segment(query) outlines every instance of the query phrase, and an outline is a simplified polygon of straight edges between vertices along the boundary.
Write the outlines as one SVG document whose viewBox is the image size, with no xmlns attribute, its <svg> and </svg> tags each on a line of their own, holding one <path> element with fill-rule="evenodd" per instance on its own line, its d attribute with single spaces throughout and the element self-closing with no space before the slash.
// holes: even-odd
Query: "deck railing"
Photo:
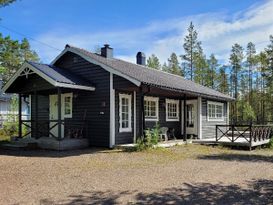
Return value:
<svg viewBox="0 0 273 205">
<path fill-rule="evenodd" d="M 270 139 L 273 133 L 273 127 L 269 125 L 216 125 L 216 142 L 222 141 L 220 140 L 224 138 L 226 139 L 233 143 L 236 142 L 241 142 L 243 138 L 243 140 L 244 140 L 251 145 L 250 146 L 254 143 L 263 141 L 268 140 Z"/>
<path fill-rule="evenodd" d="M 63 135 L 64 138 L 86 138 L 88 134 L 87 122 L 86 121 L 66 120 L 59 120 L 61 121 L 55 120 L 37 120 L 39 121 L 31 120 L 22 120 L 22 126 L 25 126 L 27 131 L 25 133 L 22 137 L 24 137 L 30 135 L 35 138 L 39 138 L 45 136 L 54 137 L 52 138 L 60 139 L 64 139 L 58 137 L 58 134 L 54 134 L 53 129 L 54 128 L 58 127 L 59 123 L 61 123 Z"/>
</svg>

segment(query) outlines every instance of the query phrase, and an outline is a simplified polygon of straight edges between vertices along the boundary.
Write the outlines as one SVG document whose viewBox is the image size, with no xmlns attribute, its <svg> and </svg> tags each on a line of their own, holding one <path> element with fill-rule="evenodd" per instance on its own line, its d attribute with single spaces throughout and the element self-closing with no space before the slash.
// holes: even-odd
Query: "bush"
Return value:
<svg viewBox="0 0 273 205">
<path fill-rule="evenodd" d="M 3 127 L 4 133 L 8 136 L 14 136 L 18 135 L 18 122 L 10 122 L 6 121 L 5 123 L 4 121 Z"/>
<path fill-rule="evenodd" d="M 273 149 L 273 136 L 270 140 L 270 141 L 267 146 L 269 147 L 267 148 Z"/>
<path fill-rule="evenodd" d="M 141 151 L 146 149 L 153 148 L 155 144 L 156 145 L 158 144 L 160 132 L 160 127 L 158 123 L 157 123 L 154 128 L 145 130 L 145 137 L 143 137 L 143 136 L 137 139 L 136 144 L 136 149 L 137 151 Z"/>
<path fill-rule="evenodd" d="M 18 136 L 19 129 L 18 122 L 18 121 L 13 122 L 5 121 L 3 124 L 3 128 L 1 133 L 0 131 L 0 136 L 2 132 L 4 134 L 2 135 L 10 136 L 8 137 L 14 136 Z M 28 133 L 28 128 L 26 126 L 22 125 L 22 134 L 23 136 Z"/>
</svg>

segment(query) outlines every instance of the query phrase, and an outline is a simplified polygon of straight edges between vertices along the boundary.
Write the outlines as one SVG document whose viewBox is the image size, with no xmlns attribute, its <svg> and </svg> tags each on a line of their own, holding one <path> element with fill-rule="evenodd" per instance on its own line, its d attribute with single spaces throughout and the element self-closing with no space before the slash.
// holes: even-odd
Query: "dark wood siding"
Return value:
<svg viewBox="0 0 273 205">
<path fill-rule="evenodd" d="M 38 119 L 41 121 L 45 121 L 49 120 L 49 96 L 45 95 L 39 95 L 37 96 L 38 102 Z M 35 121 L 36 109 L 35 103 L 36 105 L 36 100 L 34 95 L 31 95 L 31 119 Z M 49 123 L 45 122 L 41 122 L 45 125 L 41 126 L 40 126 L 42 130 L 42 133 L 37 136 L 33 136 L 33 137 L 37 137 L 48 136 L 47 134 Z M 35 124 L 32 124 L 32 128 L 34 125 Z"/>
<path fill-rule="evenodd" d="M 227 102 L 221 102 L 224 103 L 224 121 L 208 121 L 208 117 L 207 108 L 208 101 L 212 101 L 214 100 L 202 99 L 202 137 L 203 139 L 210 138 L 215 138 L 215 133 L 216 125 L 219 124 L 227 124 L 228 122 L 227 106 Z"/>
<path fill-rule="evenodd" d="M 120 144 L 133 143 L 134 139 L 134 94 L 131 92 L 115 92 L 115 130 L 115 144 Z M 120 123 L 119 106 L 119 94 L 126 94 L 131 95 L 131 114 L 132 112 L 131 119 L 131 123 L 132 131 L 130 132 L 120 132 L 119 127 L 120 127 Z"/>
<path fill-rule="evenodd" d="M 174 128 L 175 132 L 176 139 L 177 138 L 181 138 L 181 116 L 179 121 L 166 121 L 166 97 L 159 97 L 159 120 L 158 122 L 161 128 L 162 127 Z M 153 128 L 156 124 L 156 122 L 154 121 L 147 121 L 145 122 L 146 128 Z M 180 104 L 179 102 L 179 107 L 181 107 Z M 167 98 L 170 99 L 172 98 Z M 180 108 L 179 109 L 180 111 Z"/>
<path fill-rule="evenodd" d="M 86 119 L 88 122 L 88 136 L 91 146 L 109 146 L 109 137 L 110 129 L 109 131 L 110 121 L 110 73 L 106 71 L 98 65 L 93 64 L 89 62 L 77 55 L 72 53 L 67 53 L 56 62 L 55 65 L 61 68 L 67 69 L 69 71 L 91 82 L 95 86 L 96 90 L 93 92 L 79 92 L 73 100 L 73 120 L 83 120 L 84 113 L 86 113 Z"/>
<path fill-rule="evenodd" d="M 49 83 L 45 80 L 36 74 L 30 74 L 27 79 L 25 76 L 18 77 L 16 80 L 8 90 L 8 92 L 23 93 L 29 93 L 29 92 L 45 90 L 52 89 L 55 87 Z"/>
<path fill-rule="evenodd" d="M 116 75 L 113 75 L 113 87 L 115 90 L 115 144 L 133 143 L 134 139 L 134 91 L 135 91 L 139 90 L 137 89 L 139 88 L 129 81 L 123 78 Z M 120 116 L 119 115 L 119 95 L 120 93 L 124 94 L 128 94 L 131 95 L 131 99 L 132 99 L 131 103 L 132 113 L 131 120 L 132 132 L 120 132 L 119 129 L 120 124 L 119 123 Z M 136 131 L 138 130 L 136 127 Z"/>
</svg>

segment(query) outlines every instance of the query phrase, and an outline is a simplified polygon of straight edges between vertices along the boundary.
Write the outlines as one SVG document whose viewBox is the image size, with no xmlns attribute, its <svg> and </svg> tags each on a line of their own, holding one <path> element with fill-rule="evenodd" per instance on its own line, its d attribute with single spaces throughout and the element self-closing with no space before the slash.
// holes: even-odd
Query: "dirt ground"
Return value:
<svg viewBox="0 0 273 205">
<path fill-rule="evenodd" d="M 10 151 L 0 150 L 0 204 L 273 204 L 273 151 L 267 150 L 239 151 L 216 147 L 196 145 L 186 145 L 165 149 L 160 149 L 141 152 L 124 152 L 116 150 L 88 149 L 84 150 L 60 152 L 52 151 Z"/>
</svg>

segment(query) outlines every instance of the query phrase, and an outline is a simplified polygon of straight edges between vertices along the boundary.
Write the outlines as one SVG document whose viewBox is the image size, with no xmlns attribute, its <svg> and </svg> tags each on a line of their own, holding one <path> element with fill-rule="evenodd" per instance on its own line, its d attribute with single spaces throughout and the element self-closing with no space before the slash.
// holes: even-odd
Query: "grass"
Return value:
<svg viewBox="0 0 273 205">
<path fill-rule="evenodd" d="M 0 144 L 1 144 L 5 143 L 10 142 L 10 137 L 6 135 L 3 135 L 1 132 L 0 135 Z"/>
</svg>

